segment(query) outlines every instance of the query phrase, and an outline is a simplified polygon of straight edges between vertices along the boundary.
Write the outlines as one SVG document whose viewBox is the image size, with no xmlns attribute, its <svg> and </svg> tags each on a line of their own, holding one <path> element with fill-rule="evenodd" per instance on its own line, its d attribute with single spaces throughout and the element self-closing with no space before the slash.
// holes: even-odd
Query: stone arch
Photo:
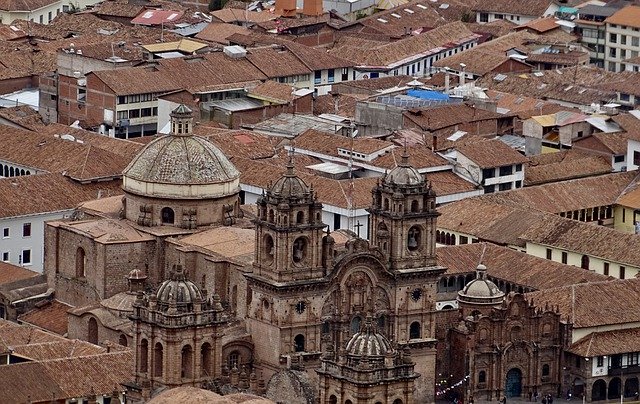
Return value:
<svg viewBox="0 0 640 404">
<path fill-rule="evenodd" d="M 412 200 L 414 201 L 411 201 L 410 209 L 412 213 L 416 213 L 419 212 L 419 202 L 416 200 Z"/>
<path fill-rule="evenodd" d="M 201 345 L 200 354 L 200 377 L 207 377 L 212 376 L 212 345 L 208 342 L 206 342 Z"/>
<path fill-rule="evenodd" d="M 94 317 L 90 317 L 88 321 L 87 341 L 93 344 L 98 344 L 99 339 L 98 332 L 98 326 L 97 321 Z"/>
<path fill-rule="evenodd" d="M 75 267 L 76 277 L 78 278 L 82 278 L 86 276 L 86 256 L 85 251 L 82 247 L 78 247 L 76 250 L 75 263 Z"/>
<path fill-rule="evenodd" d="M 593 383 L 591 395 L 591 399 L 592 401 L 596 401 L 605 400 L 607 395 L 607 386 L 606 382 L 602 379 L 598 379 Z"/>
<path fill-rule="evenodd" d="M 161 209 L 161 220 L 162 224 L 171 224 L 171 225 L 175 223 L 175 213 L 173 209 L 169 207 L 165 207 Z"/>
<path fill-rule="evenodd" d="M 305 337 L 303 334 L 299 334 L 294 337 L 294 351 L 297 352 L 304 352 L 305 350 Z"/>
<path fill-rule="evenodd" d="M 639 388 L 638 378 L 636 377 L 630 377 L 625 380 L 624 389 L 624 397 L 635 397 L 638 392 L 640 391 Z"/>
<path fill-rule="evenodd" d="M 306 257 L 308 252 L 309 241 L 306 237 L 303 236 L 296 238 L 293 244 L 292 249 L 292 260 L 296 263 L 300 263 L 304 261 Z"/>
<path fill-rule="evenodd" d="M 148 369 L 148 340 L 143 338 L 140 343 L 140 354 L 139 371 L 142 373 L 147 373 Z"/>
<path fill-rule="evenodd" d="M 335 395 L 331 395 L 329 398 L 329 404 L 337 404 L 337 397 Z"/>
<path fill-rule="evenodd" d="M 304 212 L 302 211 L 298 211 L 296 215 L 296 223 L 298 224 L 302 224 L 304 221 Z"/>
<path fill-rule="evenodd" d="M 128 343 L 127 338 L 125 334 L 121 334 L 119 337 L 119 345 L 126 347 L 128 346 Z"/>
<path fill-rule="evenodd" d="M 609 381 L 607 398 L 610 399 L 615 399 L 620 397 L 622 393 L 622 382 L 620 378 L 618 377 L 614 377 Z"/>
<path fill-rule="evenodd" d="M 193 348 L 191 348 L 191 345 L 186 345 L 182 347 L 181 373 L 182 378 L 189 379 L 193 377 Z"/>
<path fill-rule="evenodd" d="M 163 347 L 162 343 L 158 342 L 155 344 L 154 351 L 154 376 L 157 377 L 162 377 L 163 373 Z"/>
<path fill-rule="evenodd" d="M 401 399 L 397 399 L 393 401 L 393 404 L 403 404 L 403 401 Z"/>
</svg>

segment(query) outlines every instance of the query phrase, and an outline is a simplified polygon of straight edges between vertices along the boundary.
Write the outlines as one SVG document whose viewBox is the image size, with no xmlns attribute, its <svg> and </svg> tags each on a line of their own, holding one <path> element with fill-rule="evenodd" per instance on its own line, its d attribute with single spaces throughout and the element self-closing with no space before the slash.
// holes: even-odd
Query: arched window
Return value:
<svg viewBox="0 0 640 404">
<path fill-rule="evenodd" d="M 352 404 L 352 401 L 348 399 L 346 401 L 345 399 L 345 404 Z"/>
<path fill-rule="evenodd" d="M 304 335 L 300 334 L 299 334 L 295 336 L 294 341 L 294 348 L 295 352 L 304 352 L 305 350 L 305 339 Z"/>
<path fill-rule="evenodd" d="M 12 166 L 9 171 L 10 175 L 10 177 L 13 177 L 14 175 L 14 169 Z"/>
<path fill-rule="evenodd" d="M 412 322 L 410 326 L 409 335 L 410 339 L 417 339 L 421 338 L 421 330 L 420 323 L 418 322 Z"/>
<path fill-rule="evenodd" d="M 154 353 L 154 376 L 159 377 L 163 376 L 163 348 L 162 344 L 159 342 L 155 344 Z"/>
<path fill-rule="evenodd" d="M 326 334 L 330 332 L 330 324 L 329 320 L 325 320 L 322 325 L 321 333 Z"/>
<path fill-rule="evenodd" d="M 480 371 L 478 375 L 478 383 L 486 383 L 486 372 L 484 371 Z"/>
<path fill-rule="evenodd" d="M 300 211 L 296 213 L 296 223 L 299 224 L 303 223 L 304 219 L 304 212 Z"/>
<path fill-rule="evenodd" d="M 268 221 L 273 223 L 274 221 L 274 211 L 275 210 L 271 209 L 270 208 L 269 213 Z"/>
<path fill-rule="evenodd" d="M 76 251 L 76 276 L 77 278 L 81 278 L 86 276 L 85 267 L 86 261 L 86 257 L 84 249 L 82 247 L 78 247 Z"/>
<path fill-rule="evenodd" d="M 25 175 L 25 170 L 23 169 L 20 170 L 20 175 L 23 176 Z"/>
<path fill-rule="evenodd" d="M 140 358 L 139 369 L 141 373 L 146 373 L 148 370 L 148 342 L 146 339 L 142 339 L 140 345 Z"/>
<path fill-rule="evenodd" d="M 306 239 L 303 237 L 298 237 L 294 242 L 292 251 L 293 255 L 293 261 L 297 263 L 303 261 L 306 255 L 306 251 L 307 243 Z"/>
<path fill-rule="evenodd" d="M 5 165 L 4 168 L 4 177 L 9 177 L 9 170 L 8 166 Z"/>
<path fill-rule="evenodd" d="M 415 213 L 418 212 L 419 208 L 419 202 L 417 200 L 413 200 L 411 203 L 411 212 Z"/>
<path fill-rule="evenodd" d="M 410 251 L 414 251 L 418 249 L 420 245 L 421 237 L 421 235 L 420 228 L 416 226 L 409 228 L 407 239 L 407 247 Z"/>
<path fill-rule="evenodd" d="M 550 372 L 550 366 L 548 364 L 544 364 L 542 368 L 542 376 L 549 376 Z"/>
<path fill-rule="evenodd" d="M 127 340 L 126 335 L 122 334 L 119 337 L 119 345 L 126 347 L 128 346 L 128 344 Z"/>
<path fill-rule="evenodd" d="M 264 251 L 265 255 L 268 260 L 273 260 L 275 253 L 275 249 L 274 242 L 273 238 L 269 235 L 265 234 L 263 241 Z"/>
<path fill-rule="evenodd" d="M 393 404 L 403 404 L 403 401 L 401 399 L 398 399 L 394 400 Z"/>
<path fill-rule="evenodd" d="M 384 207 L 383 209 L 387 211 L 389 210 L 389 200 L 390 199 L 386 198 L 384 200 Z"/>
<path fill-rule="evenodd" d="M 189 378 L 193 377 L 193 348 L 189 345 L 187 345 L 182 348 L 181 377 L 185 378 Z"/>
<path fill-rule="evenodd" d="M 163 224 L 174 224 L 175 216 L 174 210 L 168 207 L 166 207 L 161 210 L 161 220 Z"/>
<path fill-rule="evenodd" d="M 337 397 L 335 395 L 331 395 L 329 398 L 329 404 L 337 404 Z"/>
<path fill-rule="evenodd" d="M 590 261 L 589 256 L 585 255 L 583 255 L 581 261 L 581 268 L 586 269 L 588 270 L 589 268 Z"/>
<path fill-rule="evenodd" d="M 239 368 L 240 362 L 240 356 L 238 351 L 234 351 L 229 354 L 228 361 L 228 366 L 230 369 Z"/>
<path fill-rule="evenodd" d="M 91 317 L 88 322 L 88 336 L 87 341 L 93 344 L 98 344 L 98 326 L 97 322 L 95 318 Z"/>
<path fill-rule="evenodd" d="M 31 174 L 29 170 L 27 170 L 26 173 L 28 175 L 30 175 Z"/>
<path fill-rule="evenodd" d="M 438 230 L 436 230 L 436 242 L 441 243 L 441 232 Z"/>
<path fill-rule="evenodd" d="M 354 334 L 358 333 L 360 331 L 361 325 L 362 320 L 360 316 L 355 316 L 351 321 L 351 327 L 350 325 L 351 331 L 351 333 Z"/>
<path fill-rule="evenodd" d="M 212 349 L 210 343 L 204 343 L 201 347 L 201 376 L 206 377 L 211 376 Z"/>
<path fill-rule="evenodd" d="M 451 237 L 451 245 L 456 245 L 456 238 L 455 234 L 452 234 Z"/>
</svg>

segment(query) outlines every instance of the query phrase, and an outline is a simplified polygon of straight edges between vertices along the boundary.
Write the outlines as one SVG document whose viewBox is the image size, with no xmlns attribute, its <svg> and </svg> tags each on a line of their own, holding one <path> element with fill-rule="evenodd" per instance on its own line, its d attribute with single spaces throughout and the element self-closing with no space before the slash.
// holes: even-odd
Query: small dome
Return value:
<svg viewBox="0 0 640 404">
<path fill-rule="evenodd" d="M 130 271 L 127 277 L 130 280 L 143 280 L 147 279 L 147 276 L 144 271 L 141 270 L 136 268 Z"/>
<path fill-rule="evenodd" d="M 425 181 L 424 176 L 416 169 L 409 164 L 407 151 L 405 149 L 400 163 L 385 176 L 385 182 L 398 185 L 422 185 Z"/>
<path fill-rule="evenodd" d="M 346 349 L 348 355 L 355 356 L 383 356 L 394 350 L 385 336 L 377 332 L 372 324 L 370 319 L 367 319 L 361 331 L 354 335 L 347 344 Z"/>
<path fill-rule="evenodd" d="M 159 306 L 166 310 L 169 305 L 174 305 L 182 312 L 191 310 L 193 304 L 198 303 L 203 301 L 203 295 L 199 288 L 192 282 L 187 280 L 181 266 L 177 265 L 169 280 L 164 281 L 160 286 L 156 294 L 157 301 Z"/>
<path fill-rule="evenodd" d="M 287 171 L 271 186 L 269 190 L 272 195 L 284 198 L 303 198 L 309 195 L 310 190 L 306 183 L 294 173 L 294 169 L 293 162 L 290 160 L 287 165 Z"/>
<path fill-rule="evenodd" d="M 501 303 L 505 295 L 494 283 L 486 278 L 486 266 L 479 264 L 476 270 L 476 278 L 468 283 L 463 290 L 458 292 L 458 300 L 468 303 L 479 304 L 492 304 Z"/>
<path fill-rule="evenodd" d="M 165 135 L 151 142 L 137 155 L 125 169 L 123 173 L 124 178 L 141 182 L 186 185 L 197 184 L 209 184 L 230 182 L 238 179 L 240 174 L 236 168 L 218 148 L 205 138 L 193 135 L 187 136 Z M 125 181 L 125 189 L 127 185 Z"/>
<path fill-rule="evenodd" d="M 118 314 L 125 315 L 133 312 L 133 304 L 136 300 L 136 296 L 137 295 L 125 292 L 122 292 L 117 294 L 106 299 L 101 300 L 100 303 L 101 306 L 113 312 Z"/>
</svg>

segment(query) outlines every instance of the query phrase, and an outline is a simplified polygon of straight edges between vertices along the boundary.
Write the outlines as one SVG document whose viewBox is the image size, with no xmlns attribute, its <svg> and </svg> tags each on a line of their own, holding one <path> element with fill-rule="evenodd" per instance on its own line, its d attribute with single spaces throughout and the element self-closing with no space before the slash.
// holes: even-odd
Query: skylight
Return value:
<svg viewBox="0 0 640 404">
<path fill-rule="evenodd" d="M 387 23 L 388 21 L 384 19 L 380 18 L 379 18 L 376 20 L 382 23 Z"/>
</svg>

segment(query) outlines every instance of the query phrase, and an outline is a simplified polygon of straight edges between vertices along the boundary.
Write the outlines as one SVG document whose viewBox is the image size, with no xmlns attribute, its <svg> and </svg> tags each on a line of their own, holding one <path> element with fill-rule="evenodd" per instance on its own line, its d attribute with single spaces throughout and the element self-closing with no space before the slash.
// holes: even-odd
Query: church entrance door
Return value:
<svg viewBox="0 0 640 404">
<path fill-rule="evenodd" d="M 518 368 L 513 368 L 507 372 L 505 390 L 505 394 L 507 398 L 514 397 L 520 397 L 522 392 L 522 372 Z"/>
</svg>

